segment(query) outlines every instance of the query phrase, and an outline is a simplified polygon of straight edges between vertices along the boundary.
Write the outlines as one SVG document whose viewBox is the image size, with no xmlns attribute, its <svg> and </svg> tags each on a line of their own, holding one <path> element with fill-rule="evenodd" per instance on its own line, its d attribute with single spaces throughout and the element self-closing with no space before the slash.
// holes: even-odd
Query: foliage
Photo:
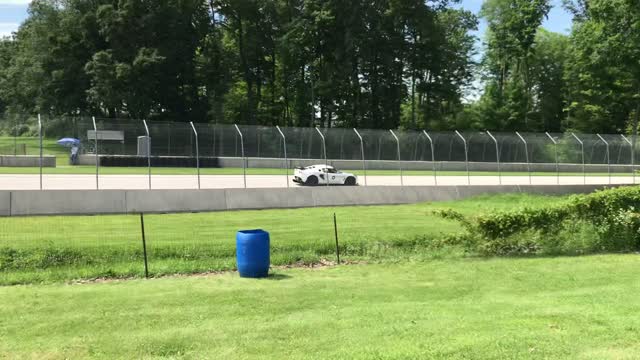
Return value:
<svg viewBox="0 0 640 360">
<path fill-rule="evenodd" d="M 405 127 L 423 126 L 426 121 L 443 122 L 460 108 L 464 89 L 472 79 L 474 37 L 469 32 L 477 27 L 477 18 L 469 12 L 454 8 L 445 0 L 426 2 L 417 0 L 345 1 L 304 0 L 173 0 L 151 1 L 125 0 L 37 0 L 29 6 L 29 16 L 14 38 L 0 42 L 0 111 L 39 112 L 60 115 L 92 115 L 108 117 L 152 118 L 271 125 L 312 125 L 381 128 L 394 128 L 400 126 L 403 104 L 411 104 L 412 112 Z"/>
<path fill-rule="evenodd" d="M 601 191 L 588 195 L 573 196 L 565 203 L 539 208 L 528 208 L 479 216 L 472 219 L 466 218 L 459 214 L 449 212 L 439 215 L 445 218 L 459 220 L 466 228 L 468 233 L 465 242 L 473 250 L 488 254 L 500 255 L 517 254 L 581 253 L 589 252 L 634 251 L 640 250 L 640 213 L 635 209 L 640 209 L 640 187 L 624 187 Z"/>
</svg>

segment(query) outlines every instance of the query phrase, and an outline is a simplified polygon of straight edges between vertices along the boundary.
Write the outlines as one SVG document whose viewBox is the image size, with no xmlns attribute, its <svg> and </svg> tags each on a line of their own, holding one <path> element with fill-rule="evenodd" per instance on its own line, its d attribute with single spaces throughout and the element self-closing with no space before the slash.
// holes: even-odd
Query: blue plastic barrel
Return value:
<svg viewBox="0 0 640 360">
<path fill-rule="evenodd" d="M 241 277 L 250 278 L 262 278 L 267 277 L 270 265 L 270 238 L 268 232 L 261 230 L 247 230 L 237 232 L 236 239 L 236 244 L 237 266 Z"/>
</svg>

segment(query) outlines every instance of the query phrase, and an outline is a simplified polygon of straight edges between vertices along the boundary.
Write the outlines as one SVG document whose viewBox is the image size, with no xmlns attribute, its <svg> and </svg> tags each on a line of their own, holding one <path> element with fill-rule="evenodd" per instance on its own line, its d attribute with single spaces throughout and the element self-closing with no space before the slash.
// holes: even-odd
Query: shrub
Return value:
<svg viewBox="0 0 640 360">
<path fill-rule="evenodd" d="M 437 214 L 446 218 L 460 221 L 467 230 L 460 241 L 468 250 L 488 255 L 564 254 L 579 254 L 599 252 L 621 252 L 636 251 L 640 249 L 640 212 L 640 187 L 624 187 L 600 191 L 589 195 L 579 195 L 569 198 L 565 203 L 538 209 L 525 208 L 513 211 L 496 213 L 467 219 L 461 214 L 450 211 L 442 211 Z"/>
</svg>

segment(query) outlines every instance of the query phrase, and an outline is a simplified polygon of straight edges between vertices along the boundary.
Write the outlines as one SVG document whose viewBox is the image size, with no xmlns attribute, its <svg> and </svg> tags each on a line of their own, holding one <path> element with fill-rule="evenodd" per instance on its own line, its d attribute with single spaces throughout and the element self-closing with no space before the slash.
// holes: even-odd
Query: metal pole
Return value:
<svg viewBox="0 0 640 360">
<path fill-rule="evenodd" d="M 148 267 L 148 259 L 147 255 L 146 238 L 145 234 L 144 217 L 143 213 L 140 213 L 141 230 L 142 240 L 143 250 L 144 268 L 145 274 L 145 278 L 149 278 Z"/>
<path fill-rule="evenodd" d="M 277 124 L 276 128 L 280 134 L 283 140 L 284 159 L 285 165 L 285 171 L 287 187 L 288 188 L 290 187 L 289 180 L 289 176 L 288 170 L 289 172 L 289 167 L 287 153 L 287 148 L 286 137 Z"/>
<path fill-rule="evenodd" d="M 362 136 L 359 133 L 355 127 L 353 130 L 354 130 L 360 141 L 361 152 L 362 158 L 363 172 L 364 174 L 365 186 L 367 186 L 366 164 L 364 149 L 364 145 Z"/>
<path fill-rule="evenodd" d="M 244 188 L 246 189 L 247 188 L 246 175 L 246 161 L 245 157 L 244 146 L 243 135 L 239 128 L 237 124 L 234 124 L 235 127 L 240 137 L 241 143 L 241 154 L 242 158 L 243 170 Z"/>
<path fill-rule="evenodd" d="M 620 136 L 630 145 L 631 149 L 631 164 L 633 180 L 633 184 L 637 183 L 636 182 L 636 176 L 634 166 L 635 158 L 634 160 L 633 152 L 634 148 L 632 143 L 626 136 L 622 135 Z"/>
<path fill-rule="evenodd" d="M 467 175 L 468 181 L 468 185 L 470 185 L 470 175 L 468 159 L 468 147 L 466 139 L 461 135 L 459 131 L 456 130 L 455 133 L 463 142 L 465 151 L 465 162 Z"/>
<path fill-rule="evenodd" d="M 98 139 L 98 134 L 96 122 L 95 117 L 92 117 L 92 119 L 94 130 L 95 151 L 96 171 L 96 190 L 99 190 L 99 160 Z"/>
<path fill-rule="evenodd" d="M 323 149 L 325 162 L 325 169 L 328 165 L 327 155 L 326 148 L 326 143 L 325 138 L 321 131 L 320 131 L 319 127 L 315 126 L 317 127 L 315 128 L 317 132 L 320 136 L 322 140 L 323 145 Z M 329 177 L 328 173 L 325 173 L 326 179 L 325 178 L 326 184 L 328 187 L 329 185 Z"/>
<path fill-rule="evenodd" d="M 499 177 L 499 184 L 502 185 L 501 165 L 500 159 L 499 144 L 497 140 L 490 132 L 491 131 L 486 131 L 486 132 L 491 138 L 494 142 L 495 144 L 496 156 L 498 169 Z"/>
<path fill-rule="evenodd" d="M 336 214 L 335 212 L 333 217 L 334 223 L 334 228 L 336 247 L 337 263 L 339 266 L 340 262 L 340 257 L 339 242 L 337 224 L 337 219 Z"/>
<path fill-rule="evenodd" d="M 193 122 L 190 122 L 191 127 L 195 136 L 196 150 L 196 155 L 197 175 L 198 189 L 201 189 L 200 169 L 199 148 L 199 143 L 198 134 Z"/>
<path fill-rule="evenodd" d="M 609 144 L 600 134 L 596 134 L 601 141 L 605 144 L 606 148 L 606 152 L 608 171 L 608 180 L 610 186 L 612 182 L 611 176 L 611 172 L 610 155 L 610 148 Z"/>
<path fill-rule="evenodd" d="M 560 177 L 559 162 L 557 146 L 557 142 L 548 132 L 544 133 L 547 135 L 549 139 L 553 142 L 554 146 L 555 158 L 556 167 L 557 181 L 558 186 L 560 183 Z"/>
<path fill-rule="evenodd" d="M 395 139 L 397 143 L 397 149 L 398 161 L 400 172 L 401 187 L 402 186 L 404 186 L 403 181 L 403 173 L 401 161 L 401 152 L 399 139 L 393 131 L 394 130 L 389 130 Z"/>
<path fill-rule="evenodd" d="M 578 141 L 581 146 L 582 161 L 583 175 L 583 181 L 585 185 L 586 183 L 586 173 L 585 160 L 584 149 L 584 145 L 583 141 L 576 136 L 575 133 L 571 133 L 572 136 Z"/>
<path fill-rule="evenodd" d="M 40 190 L 43 190 L 43 168 L 42 170 L 43 162 L 43 144 L 42 125 L 41 116 L 42 115 L 38 114 L 39 144 L 39 172 Z"/>
<path fill-rule="evenodd" d="M 532 179 L 530 163 L 528 149 L 528 145 L 526 141 L 519 133 L 520 132 L 516 132 L 516 134 L 521 140 L 524 143 L 525 147 L 525 156 L 527 164 L 528 173 L 529 179 L 529 184 L 532 185 Z"/>
<path fill-rule="evenodd" d="M 143 122 L 145 129 L 147 140 L 147 155 L 148 175 L 148 189 L 150 190 L 152 189 L 151 176 L 151 147 L 150 142 L 151 144 L 151 139 L 149 129 L 146 120 L 143 120 Z"/>
<path fill-rule="evenodd" d="M 437 168 L 435 160 L 434 144 L 432 139 L 428 133 L 424 129 L 422 133 L 426 136 L 430 143 L 432 161 L 432 165 L 434 177 L 434 183 L 437 187 L 438 184 L 437 179 Z"/>
</svg>

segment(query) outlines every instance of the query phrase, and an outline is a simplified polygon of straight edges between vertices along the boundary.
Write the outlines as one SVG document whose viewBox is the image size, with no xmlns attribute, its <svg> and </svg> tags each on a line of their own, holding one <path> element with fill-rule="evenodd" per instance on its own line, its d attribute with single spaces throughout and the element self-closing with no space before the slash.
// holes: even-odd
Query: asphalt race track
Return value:
<svg viewBox="0 0 640 360">
<path fill-rule="evenodd" d="M 553 185 L 559 183 L 563 185 L 593 184 L 601 185 L 612 184 L 632 184 L 634 179 L 630 176 L 613 176 L 610 181 L 607 176 L 589 176 L 585 179 L 581 176 L 561 176 L 558 180 L 557 176 L 532 176 L 530 184 L 539 185 Z M 89 190 L 96 189 L 96 175 L 43 175 L 43 189 L 50 190 Z M 149 178 L 145 175 L 101 175 L 99 179 L 99 189 L 149 189 Z M 373 186 L 426 186 L 435 184 L 434 176 L 403 176 L 401 185 L 401 176 L 366 176 L 366 185 Z M 179 175 L 151 175 L 151 189 L 198 189 L 197 176 Z M 35 190 L 40 188 L 40 182 L 39 175 L 0 175 L 0 190 Z M 244 188 L 244 180 L 242 175 L 203 175 L 200 180 L 202 189 Z M 283 175 L 249 175 L 246 179 L 246 187 L 251 188 L 287 188 L 287 178 Z M 465 176 L 438 176 L 437 185 L 467 185 L 469 179 Z M 470 185 L 500 185 L 499 176 L 471 176 Z M 529 176 L 503 176 L 500 182 L 504 185 L 528 185 L 530 181 Z M 365 186 L 365 178 L 360 176 L 359 181 L 361 186 Z M 300 186 L 293 183 L 289 176 L 289 187 L 295 187 Z"/>
</svg>

